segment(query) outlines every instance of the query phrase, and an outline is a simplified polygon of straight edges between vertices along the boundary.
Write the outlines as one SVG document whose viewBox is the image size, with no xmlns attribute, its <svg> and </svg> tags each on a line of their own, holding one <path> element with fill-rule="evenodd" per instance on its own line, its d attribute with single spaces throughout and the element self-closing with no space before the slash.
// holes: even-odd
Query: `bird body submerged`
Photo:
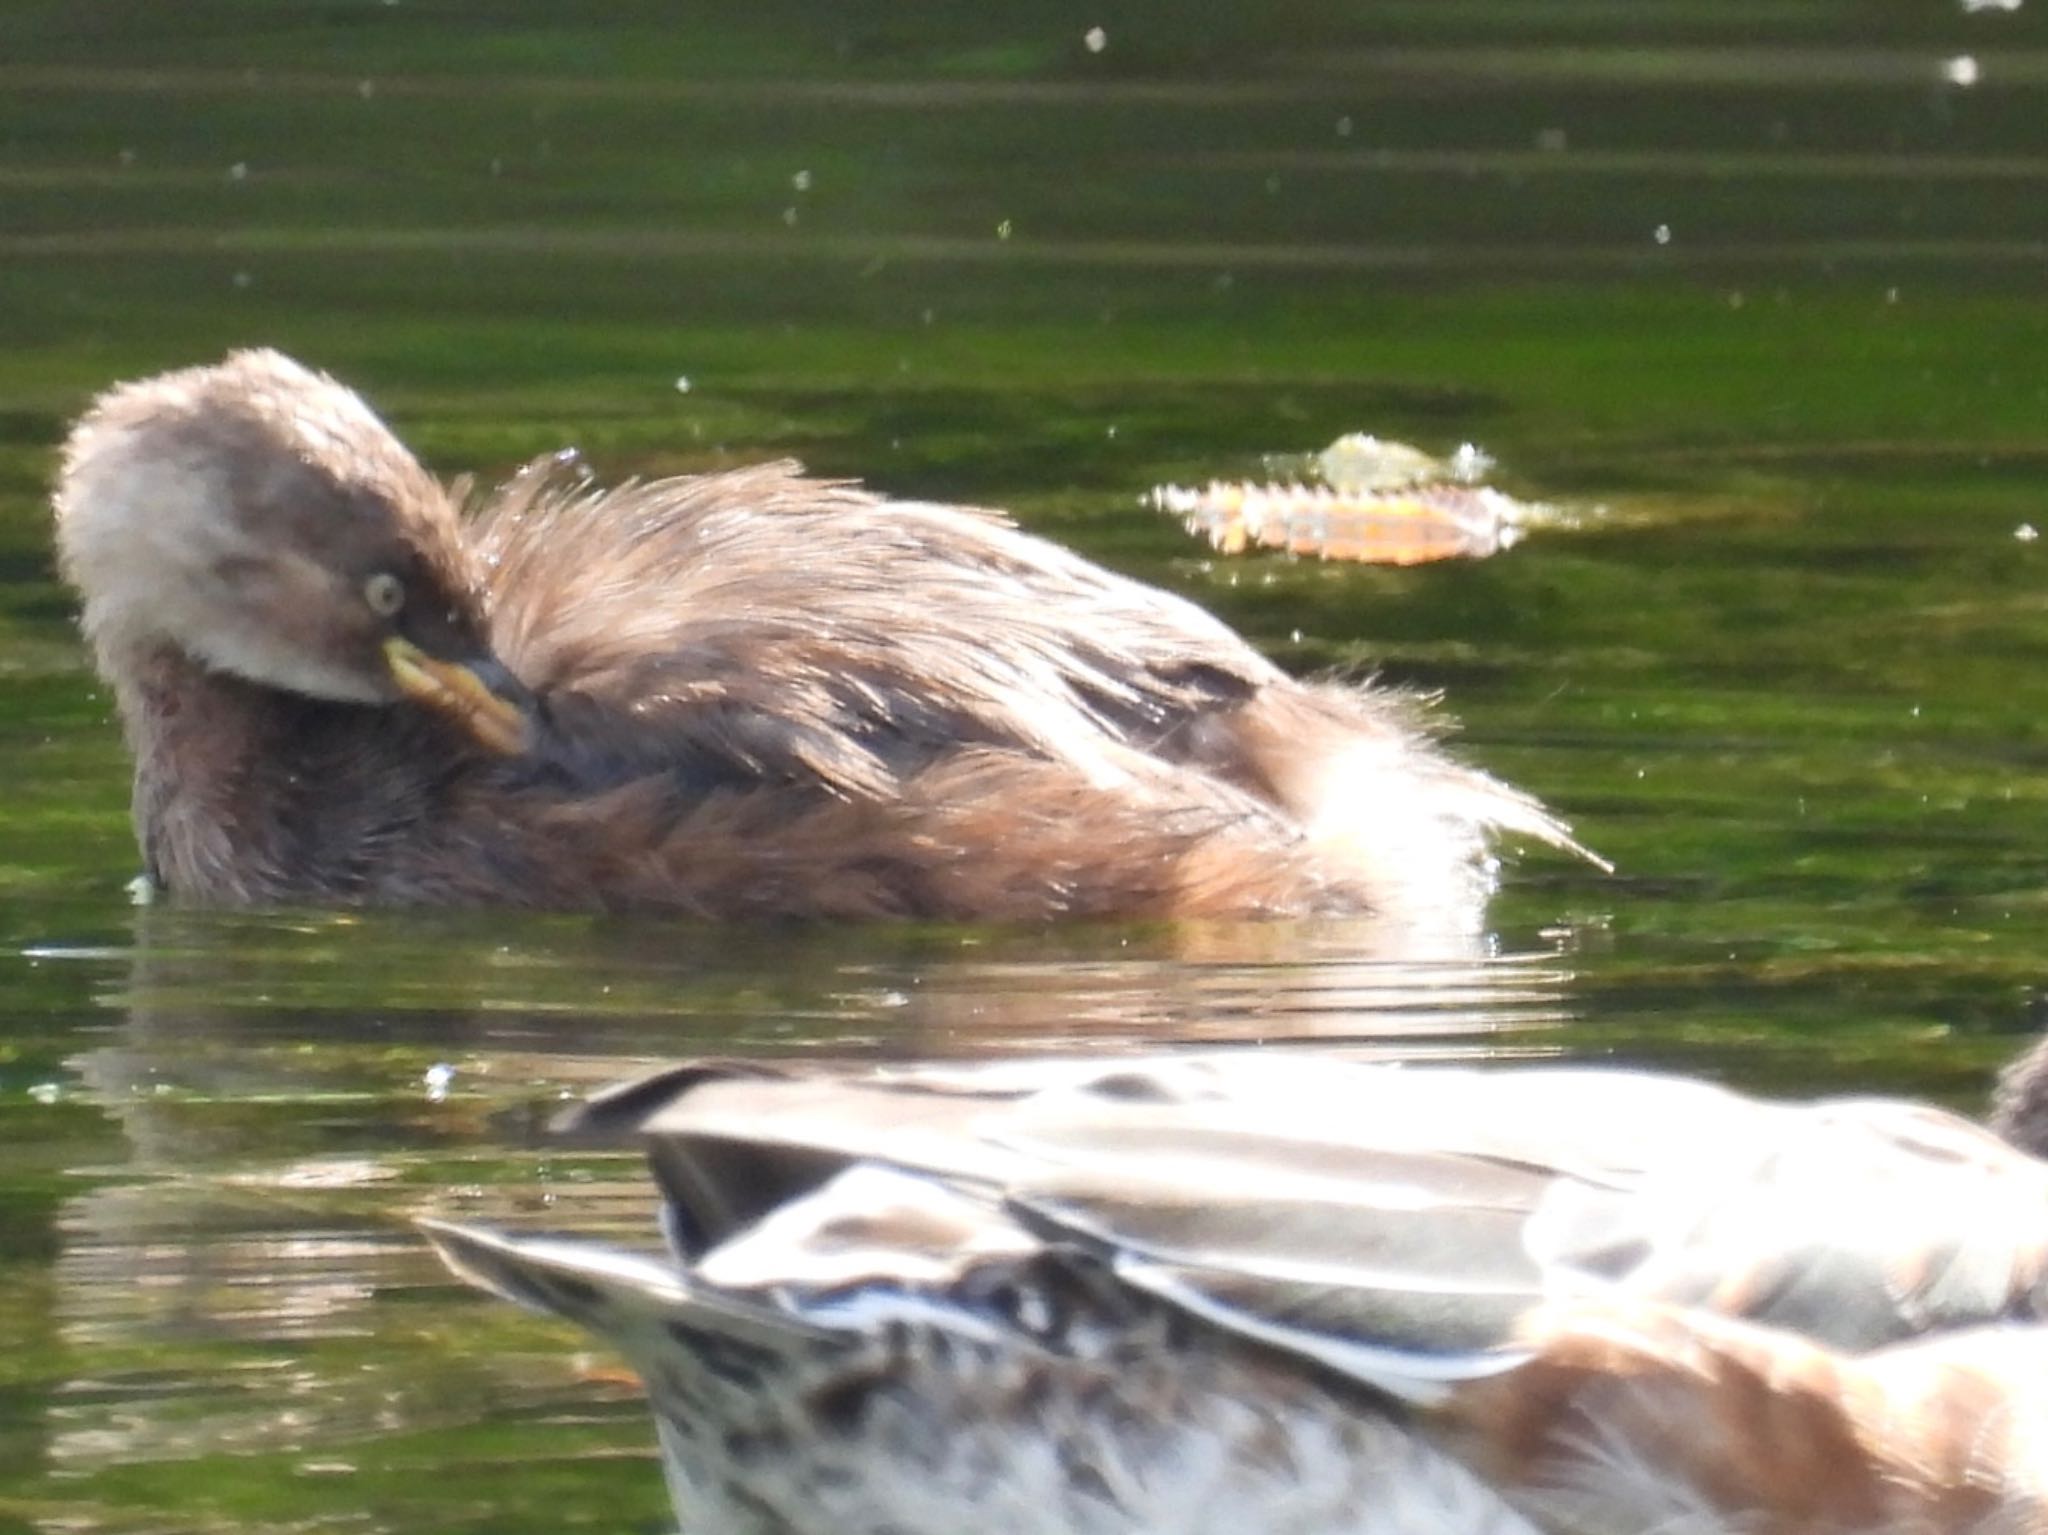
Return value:
<svg viewBox="0 0 2048 1535">
<path fill-rule="evenodd" d="M 1950 1115 L 1896 1102 L 1767 1105 L 1700 1083 L 1615 1071 L 1401 1070 L 1309 1054 L 783 1076 L 686 1067 L 594 1103 L 584 1124 L 639 1128 L 664 1195 L 670 1258 L 429 1223 L 444 1256 L 469 1279 L 606 1335 L 646 1379 L 683 1525 L 740 1532 L 1059 1535 L 2021 1535 L 2048 1525 L 2048 1167 Z"/>
<path fill-rule="evenodd" d="M 1499 829 L 1571 847 L 1563 827 L 1528 798 L 1444 757 L 1416 727 L 1411 705 L 1378 689 L 1294 682 L 1193 604 L 1110 573 L 985 511 L 888 500 L 778 464 L 592 492 L 544 461 L 466 515 L 350 391 L 273 353 L 246 353 L 109 392 L 73 431 L 57 492 L 59 550 L 137 755 L 137 824 L 152 871 L 177 896 L 207 902 L 491 903 L 674 910 L 705 915 L 1031 917 L 1373 913 L 1423 932 L 1462 934 L 1479 925 Z"/>
</svg>

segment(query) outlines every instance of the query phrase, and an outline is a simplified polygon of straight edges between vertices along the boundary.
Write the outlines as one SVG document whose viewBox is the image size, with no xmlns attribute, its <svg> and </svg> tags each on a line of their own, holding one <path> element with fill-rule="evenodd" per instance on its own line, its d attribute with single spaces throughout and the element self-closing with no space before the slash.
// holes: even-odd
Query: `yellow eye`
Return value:
<svg viewBox="0 0 2048 1535">
<path fill-rule="evenodd" d="M 405 599 L 404 585 L 397 576 L 389 572 L 380 571 L 371 575 L 365 580 L 362 590 L 364 600 L 373 612 L 382 617 L 393 617 L 403 606 Z"/>
</svg>

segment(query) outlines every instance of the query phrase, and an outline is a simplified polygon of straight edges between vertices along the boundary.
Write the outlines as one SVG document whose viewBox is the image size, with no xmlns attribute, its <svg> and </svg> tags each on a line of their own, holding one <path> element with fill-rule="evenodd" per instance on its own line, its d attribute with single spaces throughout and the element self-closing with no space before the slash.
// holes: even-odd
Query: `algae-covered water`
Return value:
<svg viewBox="0 0 2048 1535">
<path fill-rule="evenodd" d="M 408 1229 L 426 1209 L 624 1232 L 647 1216 L 631 1163 L 551 1146 L 541 1125 L 561 1096 L 685 1051 L 904 1055 L 1173 1039 L 1366 1042 L 1426 1053 L 1573 1052 L 1685 1067 L 1784 1090 L 1896 1088 L 1974 1107 L 1991 1067 L 2037 1027 L 2048 911 L 2048 740 L 2036 671 L 2048 652 L 2048 85 L 2042 9 L 1881 0 L 1572 0 L 956 6 L 241 0 L 16 4 L 0 16 L 0 1429 L 0 1528 L 55 1532 L 659 1530 L 666 1507 L 635 1392 L 577 1338 L 452 1286 Z M 1509 864 L 1491 958 L 1434 965 L 1380 959 L 1347 927 L 740 932 L 620 921 L 133 910 L 123 750 L 49 565 L 45 491 L 64 424 L 105 383 L 261 342 L 357 383 L 438 471 L 492 474 L 571 444 L 605 480 L 786 456 L 896 492 L 1006 505 L 1033 528 L 1212 606 L 1293 668 L 1368 672 L 1448 696 L 1462 752 L 1557 805 L 1619 872 L 1533 855 Z M 1498 457 L 1500 484 L 1570 513 L 1491 561 L 1391 569 L 1214 555 L 1140 502 L 1153 484 L 1240 477 L 1359 429 L 1446 451 L 1470 439 Z"/>
</svg>

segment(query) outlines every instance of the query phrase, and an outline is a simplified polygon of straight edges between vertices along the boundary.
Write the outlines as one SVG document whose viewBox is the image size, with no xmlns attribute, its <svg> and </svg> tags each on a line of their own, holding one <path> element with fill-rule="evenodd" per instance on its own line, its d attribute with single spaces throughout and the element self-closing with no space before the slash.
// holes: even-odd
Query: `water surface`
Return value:
<svg viewBox="0 0 2048 1535">
<path fill-rule="evenodd" d="M 903 1056 L 1163 1042 L 1302 1041 L 1428 1056 L 1581 1054 L 1682 1067 L 1781 1090 L 1895 1088 L 1974 1108 L 1991 1067 L 2036 1027 L 2048 885 L 2048 745 L 2033 668 L 2048 657 L 2048 376 L 2048 51 L 2039 14 L 1859 0 L 1217 5 L 1165 24 L 1150 7 L 1011 4 L 995 16 L 876 5 L 613 6 L 600 23 L 535 3 L 48 3 L 0 19 L 0 767 L 0 1528 L 46 1532 L 658 1530 L 666 1515 L 635 1393 L 577 1338 L 452 1287 L 407 1228 L 422 1210 L 617 1233 L 644 1230 L 647 1198 L 629 1162 L 551 1145 L 543 1121 L 562 1096 L 682 1052 Z M 1487 953 L 1434 964 L 1387 957 L 1352 923 L 1265 928 L 729 932 L 570 918 L 134 911 L 125 760 L 49 567 L 44 489 L 64 422 L 106 382 L 256 343 L 280 345 L 359 384 L 439 470 L 489 475 L 570 444 L 607 480 L 791 455 L 896 492 L 979 501 L 1219 611 L 1292 668 L 1365 672 L 1449 697 L 1463 753 L 1557 804 L 1619 872 L 1534 855 L 1511 861 Z M 1490 562 L 1401 571 L 1212 556 L 1138 503 L 1150 485 L 1240 476 L 1354 430 L 1497 454 L 1507 487 L 1575 514 Z"/>
</svg>

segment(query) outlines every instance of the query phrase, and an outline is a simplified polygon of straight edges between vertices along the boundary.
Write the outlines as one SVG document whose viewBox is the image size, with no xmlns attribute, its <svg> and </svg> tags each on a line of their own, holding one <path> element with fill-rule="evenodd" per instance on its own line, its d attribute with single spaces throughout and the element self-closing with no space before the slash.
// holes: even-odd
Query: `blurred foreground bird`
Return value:
<svg viewBox="0 0 2048 1535">
<path fill-rule="evenodd" d="M 1768 1104 L 1698 1081 L 1614 1069 L 1389 1067 L 1279 1052 L 780 1075 L 734 1066 L 686 1066 L 603 1095 L 580 1115 L 583 1129 L 640 1133 L 665 1200 L 666 1258 L 429 1221 L 427 1231 L 456 1272 L 513 1300 L 575 1320 L 613 1342 L 645 1379 L 683 1528 L 756 1535 L 1616 1535 L 2019 1535 L 2048 1528 L 2048 1165 L 1949 1113 L 1898 1101 Z"/>
<path fill-rule="evenodd" d="M 1577 851 L 1564 827 L 1531 799 L 1439 753 L 1411 701 L 1379 688 L 1295 682 L 1193 604 L 1112 574 L 983 510 L 889 500 L 779 464 L 593 490 L 545 459 L 466 512 L 352 392 L 275 352 L 255 351 L 110 390 L 72 431 L 55 496 L 58 552 L 136 757 L 135 816 L 150 875 L 176 898 L 203 903 L 488 904 L 671 911 L 706 916 L 1015 918 L 1372 914 L 1426 937 L 1473 933 L 1493 883 L 1492 836 L 1507 831 Z"/>
</svg>

